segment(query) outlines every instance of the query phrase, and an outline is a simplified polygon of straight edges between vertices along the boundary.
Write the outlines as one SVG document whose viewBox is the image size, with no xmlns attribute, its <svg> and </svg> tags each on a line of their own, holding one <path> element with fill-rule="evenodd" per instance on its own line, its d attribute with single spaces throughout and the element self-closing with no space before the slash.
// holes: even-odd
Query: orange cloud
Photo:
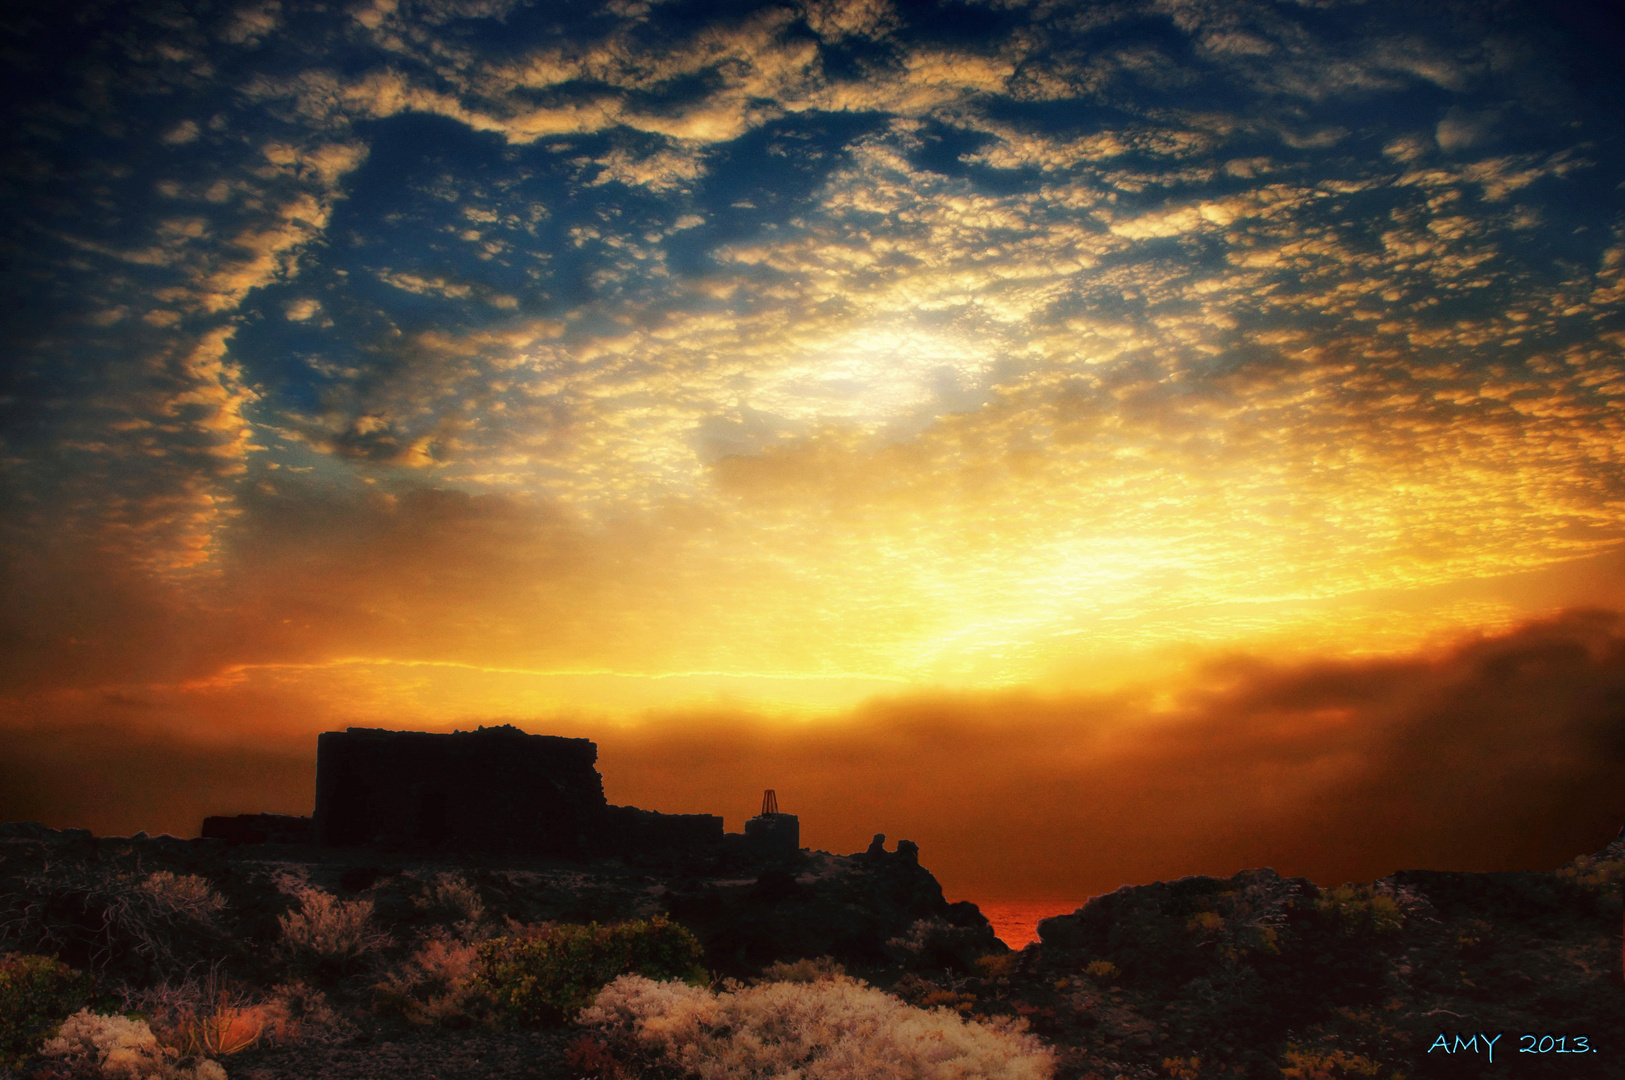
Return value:
<svg viewBox="0 0 1625 1080">
<path fill-rule="evenodd" d="M 575 717 L 508 718 L 527 728 L 595 738 L 610 799 L 672 812 L 721 812 L 737 830 L 764 787 L 775 787 L 786 810 L 800 814 L 805 843 L 838 852 L 862 849 L 876 830 L 921 843 L 925 862 L 957 897 L 1082 896 L 1136 882 L 1264 865 L 1327 883 L 1367 879 L 1409 866 L 1479 870 L 1548 867 L 1602 845 L 1625 816 L 1625 615 L 1576 610 L 1506 632 L 1419 653 L 1379 659 L 1281 663 L 1244 655 L 1207 663 L 1166 703 L 1152 690 L 1109 696 L 947 693 L 880 699 L 817 723 L 787 723 L 728 709 L 647 716 L 633 727 Z M 20 816 L 114 832 L 165 830 L 188 836 L 207 813 L 308 810 L 312 796 L 313 740 L 208 743 L 156 733 L 138 703 L 106 696 L 74 712 L 75 723 L 0 728 L 8 772 L 0 818 Z M 403 714 L 393 726 L 417 726 Z"/>
</svg>

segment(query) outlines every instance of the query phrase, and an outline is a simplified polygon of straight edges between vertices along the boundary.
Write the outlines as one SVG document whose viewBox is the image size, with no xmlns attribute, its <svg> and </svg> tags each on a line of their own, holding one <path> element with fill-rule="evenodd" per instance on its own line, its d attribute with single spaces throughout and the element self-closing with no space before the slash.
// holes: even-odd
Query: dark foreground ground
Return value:
<svg viewBox="0 0 1625 1080">
<path fill-rule="evenodd" d="M 296 1046 L 250 1050 L 229 1059 L 228 1068 L 234 1080 L 390 1080 L 396 1078 L 432 1080 L 557 1080 L 572 1076 L 563 1055 L 571 1033 L 561 1030 L 520 1032 L 419 1030 L 402 1032 L 338 1046 Z"/>
<path fill-rule="evenodd" d="M 966 1017 L 1022 1017 L 1057 1053 L 1060 1080 L 1256 1078 L 1260 1080 L 1625 1077 L 1625 981 L 1621 969 L 1623 841 L 1551 873 L 1402 873 L 1371 884 L 1328 889 L 1263 870 L 1125 888 L 1040 925 L 1040 940 L 1017 954 L 1001 946 L 972 905 L 948 905 L 909 845 L 844 857 L 812 852 L 784 865 L 530 862 L 157 839 L 110 839 L 11 824 L 0 830 L 0 950 L 56 953 L 139 1006 L 179 987 L 231 988 L 247 1001 L 296 979 L 308 1011 L 298 1029 L 222 1059 L 233 1080 L 572 1078 L 588 1075 L 564 1058 L 575 1031 L 565 1027 L 522 1032 L 492 1028 L 473 1004 L 426 1025 L 410 1023 L 377 988 L 406 969 L 425 941 L 473 940 L 545 921 L 604 922 L 663 914 L 693 930 L 705 947 L 705 966 L 717 975 L 748 979 L 773 962 L 826 955 L 915 1005 L 949 1008 Z M 114 885 L 130 886 L 159 872 L 205 879 L 224 901 L 208 924 L 161 926 L 153 943 L 120 938 L 95 907 Z M 372 944 L 343 964 L 299 964 L 277 938 L 302 889 L 371 903 Z"/>
</svg>

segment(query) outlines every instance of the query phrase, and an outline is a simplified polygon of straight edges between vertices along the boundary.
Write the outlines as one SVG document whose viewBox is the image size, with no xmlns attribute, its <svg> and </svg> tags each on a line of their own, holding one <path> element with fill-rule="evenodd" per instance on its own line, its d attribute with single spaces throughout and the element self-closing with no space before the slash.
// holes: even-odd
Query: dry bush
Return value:
<svg viewBox="0 0 1625 1080">
<path fill-rule="evenodd" d="M 440 873 L 424 885 L 424 894 L 413 901 L 418 910 L 447 914 L 454 920 L 458 936 L 469 940 L 485 915 L 485 908 L 475 885 L 459 874 Z"/>
<path fill-rule="evenodd" d="M 599 1028 L 613 1043 L 654 1062 L 708 1080 L 764 1080 L 788 1076 L 815 1080 L 1050 1080 L 1054 1067 L 1053 1054 L 1014 1024 L 967 1022 L 944 1009 L 918 1009 L 862 982 L 841 976 L 808 983 L 771 983 L 719 993 L 675 982 L 657 982 L 638 976 L 622 976 L 602 989 L 595 1004 L 582 1012 L 579 1022 Z"/>
<path fill-rule="evenodd" d="M 172 918 L 210 924 L 225 908 L 226 902 L 203 877 L 195 875 L 177 875 L 167 871 L 160 871 L 150 874 L 135 887 L 145 895 L 152 906 L 165 912 Z"/>
<path fill-rule="evenodd" d="M 1380 936 L 1394 934 L 1405 926 L 1413 905 L 1405 904 L 1405 895 L 1382 882 L 1367 884 L 1348 884 L 1325 890 L 1315 901 L 1315 908 L 1329 917 L 1348 935 Z"/>
<path fill-rule="evenodd" d="M 956 966 L 970 962 L 970 958 L 979 951 L 980 939 L 976 931 L 935 918 L 915 920 L 907 934 L 889 939 L 886 943 L 887 951 L 905 966 L 918 969 Z"/>
<path fill-rule="evenodd" d="M 1625 880 L 1625 859 L 1605 859 L 1595 855 L 1582 855 L 1554 871 L 1559 878 L 1573 881 L 1591 890 L 1600 891 Z"/>
<path fill-rule="evenodd" d="M 614 1055 L 607 1043 L 590 1035 L 583 1034 L 575 1037 L 565 1049 L 564 1059 L 573 1076 L 579 1076 L 593 1080 L 624 1080 L 628 1075 L 626 1068 Z"/>
<path fill-rule="evenodd" d="M 159 1041 L 185 1055 L 213 1058 L 239 1053 L 256 1045 L 272 1026 L 272 1014 L 265 1005 L 255 1003 L 249 993 L 223 979 L 216 964 L 204 979 L 189 978 L 182 982 L 162 984 L 135 990 L 127 988 L 122 994 L 126 1009 L 145 1015 Z"/>
<path fill-rule="evenodd" d="M 474 981 L 478 968 L 478 944 L 432 937 L 423 944 L 397 969 L 391 972 L 374 987 L 380 1009 L 404 1016 L 411 1023 L 426 1025 L 464 1026 L 471 1022 L 485 998 Z"/>
<path fill-rule="evenodd" d="M 342 964 L 358 960 L 393 943 L 388 935 L 370 925 L 373 903 L 370 899 L 341 900 L 321 890 L 307 887 L 298 893 L 300 907 L 279 917 L 283 948 L 291 954 L 323 962 Z"/>
<path fill-rule="evenodd" d="M 811 983 L 838 978 L 845 975 L 845 968 L 831 957 L 825 956 L 814 959 L 804 958 L 792 962 L 778 961 L 765 968 L 759 982 Z"/>
<path fill-rule="evenodd" d="M 1117 965 L 1111 961 L 1103 959 L 1095 959 L 1088 963 L 1083 970 L 1088 977 L 1100 982 L 1111 982 L 1115 980 L 1121 975 L 1121 971 Z"/>
<path fill-rule="evenodd" d="M 1391 1071 L 1380 1063 L 1360 1055 L 1337 1049 L 1320 1049 L 1300 1047 L 1289 1043 L 1283 1054 L 1281 1073 L 1283 1080 L 1403 1080 L 1403 1073 Z"/>
<path fill-rule="evenodd" d="M 1170 1080 L 1201 1080 L 1200 1058 L 1194 1055 L 1189 1058 L 1180 1057 L 1164 1058 L 1162 1062 L 1162 1067 L 1167 1073 Z"/>
<path fill-rule="evenodd" d="M 103 973 L 115 967 L 130 972 L 166 978 L 195 968 L 221 939 L 219 919 L 226 903 L 203 877 L 165 872 L 143 873 L 138 861 L 126 863 L 68 862 L 44 865 L 38 872 L 18 878 L 0 917 L 0 945 L 13 943 L 29 951 L 61 955 Z"/>
<path fill-rule="evenodd" d="M 346 1041 L 357 1033 L 357 1026 L 332 1007 L 323 991 L 302 981 L 274 985 L 270 995 L 262 1005 L 267 1023 L 266 1038 L 278 1043 L 310 1042 L 320 1044 L 329 1044 Z"/>
<path fill-rule="evenodd" d="M 161 1044 L 145 1021 L 121 1016 L 105 1016 L 82 1010 L 65 1020 L 56 1037 L 46 1042 L 41 1049 L 42 1055 L 59 1059 L 77 1074 L 94 1076 L 107 1080 L 227 1080 L 226 1071 L 216 1062 L 205 1058 L 187 1066 L 181 1063 L 179 1050 Z"/>
</svg>

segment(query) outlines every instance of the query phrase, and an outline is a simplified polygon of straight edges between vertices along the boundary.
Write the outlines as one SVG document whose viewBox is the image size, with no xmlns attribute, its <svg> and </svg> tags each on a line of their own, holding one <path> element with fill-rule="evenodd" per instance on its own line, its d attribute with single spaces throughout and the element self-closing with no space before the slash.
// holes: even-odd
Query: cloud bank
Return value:
<svg viewBox="0 0 1625 1080">
<path fill-rule="evenodd" d="M 722 708 L 623 727 L 579 717 L 503 717 L 533 731 L 594 737 L 610 800 L 676 812 L 721 812 L 738 831 L 762 787 L 775 787 L 812 847 L 860 851 L 876 830 L 921 843 L 927 863 L 955 896 L 1080 898 L 1130 883 L 1265 865 L 1332 885 L 1414 867 L 1484 870 L 1552 867 L 1609 840 L 1621 822 L 1618 788 L 1625 777 L 1625 615 L 1578 609 L 1555 618 L 1418 654 L 1378 660 L 1279 664 L 1246 655 L 1208 661 L 1177 699 L 1163 702 L 1150 687 L 1109 697 L 970 694 L 880 698 L 815 723 L 785 723 Z M 3 729 L 8 774 L 1 814 L 124 834 L 140 828 L 192 836 L 205 813 L 308 810 L 314 791 L 314 740 L 308 736 L 220 746 L 160 733 L 134 702 L 105 698 L 52 717 L 57 723 Z"/>
</svg>

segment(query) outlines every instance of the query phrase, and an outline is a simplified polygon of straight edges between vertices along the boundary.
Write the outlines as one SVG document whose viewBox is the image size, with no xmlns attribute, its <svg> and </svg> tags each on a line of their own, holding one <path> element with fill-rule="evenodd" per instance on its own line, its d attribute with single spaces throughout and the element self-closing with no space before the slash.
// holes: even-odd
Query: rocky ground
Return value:
<svg viewBox="0 0 1625 1080">
<path fill-rule="evenodd" d="M 232 1079 L 533 1077 L 560 1080 L 586 1073 L 565 1063 L 570 1030 L 503 1031 L 461 1014 L 444 1026 L 416 1026 L 377 1008 L 376 985 L 426 939 L 455 933 L 476 937 L 549 920 L 606 922 L 663 913 L 692 930 L 706 947 L 705 964 L 719 976 L 749 978 L 774 961 L 827 955 L 916 1005 L 950 1008 L 967 1017 L 1020 1017 L 1057 1050 L 1061 1080 L 1277 1078 L 1625 1077 L 1625 988 L 1620 964 L 1625 840 L 1552 873 L 1402 873 L 1368 885 L 1326 889 L 1264 870 L 1121 889 L 1040 926 L 1040 940 L 1018 954 L 1003 948 L 971 904 L 949 905 L 909 844 L 847 856 L 808 853 L 794 863 L 764 867 L 728 861 L 566 863 L 178 840 L 98 838 L 26 825 L 0 826 L 0 949 L 54 953 L 125 991 L 197 980 L 267 992 L 291 978 L 277 938 L 302 889 L 371 902 L 377 938 L 371 954 L 340 967 L 298 973 L 323 995 L 295 1038 L 269 1039 L 225 1059 Z M 107 883 L 142 881 L 159 872 L 204 878 L 224 901 L 207 934 L 177 923 L 149 926 L 135 935 L 105 917 Z"/>
</svg>

